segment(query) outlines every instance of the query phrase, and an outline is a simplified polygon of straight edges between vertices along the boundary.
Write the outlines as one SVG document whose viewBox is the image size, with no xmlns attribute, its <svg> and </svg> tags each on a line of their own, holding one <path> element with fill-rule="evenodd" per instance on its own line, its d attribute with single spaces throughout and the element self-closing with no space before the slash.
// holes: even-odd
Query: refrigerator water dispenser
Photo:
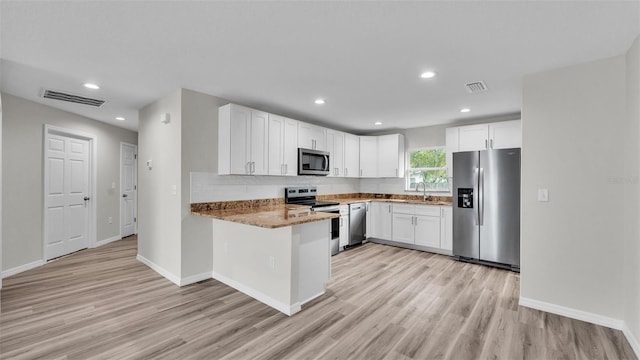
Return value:
<svg viewBox="0 0 640 360">
<path fill-rule="evenodd" d="M 473 188 L 458 188 L 458 207 L 461 208 L 473 208 Z"/>
</svg>

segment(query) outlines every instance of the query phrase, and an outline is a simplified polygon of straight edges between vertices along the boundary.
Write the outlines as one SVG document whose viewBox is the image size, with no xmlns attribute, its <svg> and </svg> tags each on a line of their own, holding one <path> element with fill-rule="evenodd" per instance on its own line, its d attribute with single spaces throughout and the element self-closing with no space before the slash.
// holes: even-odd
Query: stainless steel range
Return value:
<svg viewBox="0 0 640 360">
<path fill-rule="evenodd" d="M 313 211 L 340 214 L 340 205 L 338 202 L 322 201 L 317 200 L 317 188 L 314 186 L 298 186 L 294 187 L 289 187 L 285 188 L 285 204 L 292 204 L 310 206 Z M 339 250 L 339 241 L 340 217 L 331 219 L 331 255 L 337 254 Z"/>
</svg>

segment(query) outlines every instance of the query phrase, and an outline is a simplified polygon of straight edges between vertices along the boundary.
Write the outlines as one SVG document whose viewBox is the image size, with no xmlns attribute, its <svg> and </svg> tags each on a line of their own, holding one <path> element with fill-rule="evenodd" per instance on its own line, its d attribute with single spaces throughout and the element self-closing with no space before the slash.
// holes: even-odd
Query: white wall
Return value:
<svg viewBox="0 0 640 360">
<path fill-rule="evenodd" d="M 640 196 L 639 186 L 640 162 L 640 36 L 638 36 L 626 56 L 626 70 L 627 86 L 626 90 L 627 120 L 625 131 L 625 149 L 623 153 L 625 164 L 624 174 L 622 178 L 624 187 L 623 209 L 625 213 L 624 220 L 624 265 L 623 278 L 625 289 L 624 298 L 625 322 L 635 340 L 636 352 L 640 353 L 638 346 L 640 342 L 640 214 L 639 210 Z"/>
<path fill-rule="evenodd" d="M 360 192 L 359 179 L 312 176 L 297 176 L 293 177 L 275 176 L 251 176 L 217 175 L 217 173 L 193 172 L 191 176 L 191 202 L 195 203 L 202 202 L 278 198 L 284 197 L 284 188 L 288 186 L 311 185 L 317 186 L 319 194 L 333 194 L 356 193 Z"/>
<path fill-rule="evenodd" d="M 181 196 L 182 192 L 181 175 L 181 90 L 179 89 L 139 111 L 138 177 L 138 254 L 178 279 L 181 277 Z M 169 124 L 161 123 L 161 116 L 167 113 L 171 115 Z M 152 160 L 152 170 L 148 169 L 146 165 L 147 160 Z"/>
<path fill-rule="evenodd" d="M 623 143 L 625 132 L 625 57 L 619 56 L 612 58 L 545 72 L 524 77 L 523 92 L 522 212 L 521 235 L 521 298 L 561 306 L 617 321 L 623 318 L 623 299 L 625 285 L 623 279 L 623 187 L 618 180 L 623 174 Z M 537 191 L 540 187 L 549 189 L 549 202 L 537 202 Z"/>
<path fill-rule="evenodd" d="M 3 189 L 2 200 L 3 206 L 2 221 L 3 271 L 43 259 L 43 160 L 44 124 L 52 125 L 93 134 L 97 136 L 97 219 L 97 242 L 119 236 L 120 232 L 119 219 L 120 208 L 119 173 L 120 142 L 137 143 L 137 133 L 7 94 L 3 92 L 2 97 L 3 112 L 2 135 L 2 175 Z M 116 189 L 111 189 L 111 182 L 116 182 Z M 113 224 L 108 223 L 108 217 L 113 217 Z"/>
<path fill-rule="evenodd" d="M 217 168 L 217 127 L 218 107 L 225 105 L 228 101 L 204 94 L 184 89 L 182 89 L 182 138 L 181 145 L 182 149 L 181 178 L 182 185 L 181 210 L 181 229 L 182 277 L 201 276 L 210 277 L 212 269 L 212 220 L 190 214 L 190 195 L 191 184 L 190 175 L 192 171 L 209 172 L 215 172 Z"/>
</svg>

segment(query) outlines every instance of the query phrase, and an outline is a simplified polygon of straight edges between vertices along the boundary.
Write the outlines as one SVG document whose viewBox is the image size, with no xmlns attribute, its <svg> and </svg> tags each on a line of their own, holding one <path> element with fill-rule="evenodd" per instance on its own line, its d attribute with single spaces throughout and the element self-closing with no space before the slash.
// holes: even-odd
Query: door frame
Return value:
<svg viewBox="0 0 640 360">
<path fill-rule="evenodd" d="M 137 190 L 138 162 L 137 155 L 138 145 L 125 142 L 120 142 L 120 154 L 119 165 L 120 181 L 119 188 L 120 192 L 119 197 L 120 198 L 119 205 L 119 228 L 120 238 L 122 238 L 122 221 L 123 211 L 122 213 L 123 205 L 122 191 L 123 187 L 122 185 L 123 183 L 122 164 L 123 145 L 134 147 L 136 156 L 134 159 L 134 178 L 135 188 L 134 205 L 135 213 L 134 218 L 137 219 L 138 208 L 137 205 Z M 134 223 L 134 235 L 138 234 L 137 220 Z"/>
<path fill-rule="evenodd" d="M 44 127 L 43 146 L 42 150 L 43 156 L 43 182 L 42 186 L 43 192 L 42 197 L 43 201 L 41 210 L 43 215 L 42 244 L 42 261 L 47 262 L 46 246 L 48 222 L 48 218 L 46 208 L 46 197 L 48 185 L 48 176 L 49 166 L 46 160 L 47 156 L 47 144 L 50 135 L 56 135 L 74 138 L 82 140 L 87 140 L 89 143 L 89 187 L 87 196 L 91 198 L 89 206 L 87 236 L 89 241 L 88 246 L 90 248 L 96 247 L 96 243 L 97 229 L 96 224 L 97 202 L 96 194 L 97 182 L 97 138 L 95 135 L 71 129 L 45 124 Z"/>
</svg>

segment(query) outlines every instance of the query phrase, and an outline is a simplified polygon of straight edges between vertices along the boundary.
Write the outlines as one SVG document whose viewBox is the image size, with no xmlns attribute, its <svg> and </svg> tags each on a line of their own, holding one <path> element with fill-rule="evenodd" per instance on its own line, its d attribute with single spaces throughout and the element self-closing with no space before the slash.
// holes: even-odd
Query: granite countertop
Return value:
<svg viewBox="0 0 640 360">
<path fill-rule="evenodd" d="M 278 205 L 262 206 L 242 208 L 220 209 L 208 209 L 204 208 L 194 209 L 192 205 L 192 214 L 228 221 L 267 228 L 277 228 L 296 225 L 339 217 L 339 214 L 316 212 L 312 211 L 308 206 L 289 205 L 279 204 Z"/>
<path fill-rule="evenodd" d="M 436 201 L 426 201 L 419 199 L 395 199 L 373 198 L 341 198 L 337 199 L 329 199 L 338 202 L 341 204 L 349 204 L 361 202 L 369 202 L 373 201 L 382 202 L 402 203 L 417 204 L 438 206 L 452 206 L 452 202 L 434 200 Z"/>
</svg>

